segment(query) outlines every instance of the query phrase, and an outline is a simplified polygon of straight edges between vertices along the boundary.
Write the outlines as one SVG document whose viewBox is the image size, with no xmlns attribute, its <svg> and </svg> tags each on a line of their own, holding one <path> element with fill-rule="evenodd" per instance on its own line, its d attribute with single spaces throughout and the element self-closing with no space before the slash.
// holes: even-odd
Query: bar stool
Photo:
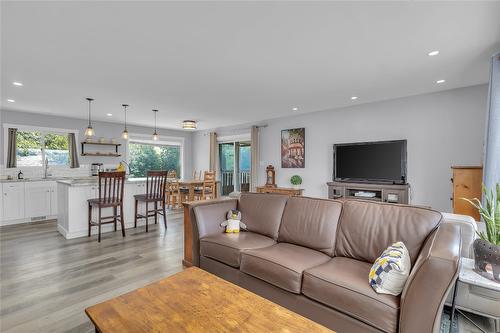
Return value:
<svg viewBox="0 0 500 333">
<path fill-rule="evenodd" d="M 167 171 L 147 171 L 146 188 L 146 193 L 142 194 L 134 195 L 135 202 L 134 225 L 135 229 L 137 226 L 137 220 L 140 218 L 145 218 L 146 222 L 146 232 L 148 232 L 148 217 L 155 217 L 155 224 L 157 224 L 158 214 L 163 215 L 165 230 L 167 227 L 166 208 L 165 199 L 165 193 L 167 178 Z M 144 215 L 138 213 L 138 202 L 145 202 L 146 210 Z M 149 210 L 149 203 L 154 203 L 154 210 Z M 157 207 L 160 202 L 161 208 Z"/>
<path fill-rule="evenodd" d="M 125 233 L 123 207 L 123 196 L 124 188 L 125 172 L 100 172 L 98 178 L 99 198 L 88 199 L 88 237 L 91 237 L 91 226 L 98 226 L 98 242 L 101 242 L 101 225 L 113 223 L 114 225 L 114 231 L 117 231 L 117 221 L 119 220 L 121 224 L 122 236 L 125 237 Z M 113 208 L 113 216 L 102 216 L 102 208 Z M 92 212 L 94 207 L 97 207 L 98 211 L 98 215 L 96 223 L 92 219 Z M 120 215 L 118 215 L 118 207 L 120 210 Z"/>
</svg>

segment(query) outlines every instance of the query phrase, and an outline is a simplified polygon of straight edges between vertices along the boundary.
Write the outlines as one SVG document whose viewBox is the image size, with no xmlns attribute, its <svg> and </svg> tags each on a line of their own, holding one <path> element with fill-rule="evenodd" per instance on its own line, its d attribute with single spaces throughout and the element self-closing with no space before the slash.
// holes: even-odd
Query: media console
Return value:
<svg viewBox="0 0 500 333">
<path fill-rule="evenodd" d="M 327 182 L 328 190 L 328 197 L 331 199 L 340 199 L 344 198 L 349 199 L 355 199 L 370 200 L 382 202 L 405 204 L 409 204 L 409 184 L 400 185 L 396 184 L 379 184 L 355 182 L 343 182 L 333 181 L 331 182 Z"/>
</svg>

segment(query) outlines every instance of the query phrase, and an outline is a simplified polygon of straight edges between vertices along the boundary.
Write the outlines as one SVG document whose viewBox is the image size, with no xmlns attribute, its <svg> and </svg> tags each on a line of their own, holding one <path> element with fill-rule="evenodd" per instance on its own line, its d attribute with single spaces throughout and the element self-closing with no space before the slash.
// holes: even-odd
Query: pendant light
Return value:
<svg viewBox="0 0 500 333">
<path fill-rule="evenodd" d="M 127 123 L 127 107 L 130 106 L 126 104 L 122 104 L 122 105 L 124 109 L 124 129 L 122 133 L 122 138 L 126 140 L 127 140 L 129 135 L 128 136 Z"/>
<path fill-rule="evenodd" d="M 152 111 L 154 112 L 154 127 L 153 140 L 156 141 L 157 141 L 159 137 L 157 133 L 157 114 L 158 110 L 153 109 Z"/>
<path fill-rule="evenodd" d="M 197 124 L 196 121 L 190 120 L 184 120 L 182 124 L 182 128 L 184 129 L 193 130 L 197 128 Z"/>
<path fill-rule="evenodd" d="M 94 135 L 94 131 L 91 125 L 91 102 L 95 99 L 91 98 L 86 98 L 86 99 L 88 102 L 88 126 L 85 131 L 85 136 L 90 137 Z"/>
</svg>

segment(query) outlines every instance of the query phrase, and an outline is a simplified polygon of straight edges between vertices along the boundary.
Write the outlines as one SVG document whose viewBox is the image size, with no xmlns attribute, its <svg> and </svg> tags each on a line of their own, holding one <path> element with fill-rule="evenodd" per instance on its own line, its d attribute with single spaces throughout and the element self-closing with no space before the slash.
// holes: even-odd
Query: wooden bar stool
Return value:
<svg viewBox="0 0 500 333">
<path fill-rule="evenodd" d="M 135 229 L 137 226 L 137 220 L 140 218 L 145 218 L 146 222 L 146 232 L 148 232 L 148 217 L 155 217 L 155 224 L 157 224 L 158 218 L 158 214 L 163 215 L 165 230 L 167 227 L 166 208 L 165 199 L 165 193 L 167 178 L 167 171 L 147 171 L 146 188 L 146 193 L 142 194 L 134 195 L 135 202 L 134 225 Z M 138 213 L 138 202 L 145 202 L 146 210 L 144 215 Z M 155 209 L 149 210 L 149 203 L 153 203 Z M 161 208 L 157 207 L 160 202 Z"/>
<path fill-rule="evenodd" d="M 119 220 L 121 224 L 122 236 L 125 237 L 125 232 L 123 208 L 123 196 L 124 190 L 125 172 L 100 172 L 98 179 L 99 196 L 100 197 L 88 200 L 88 237 L 91 237 L 91 226 L 98 226 L 98 242 L 101 242 L 101 225 L 113 223 L 114 225 L 114 230 L 117 231 L 117 221 Z M 102 208 L 113 208 L 113 216 L 102 216 Z M 96 223 L 92 219 L 92 212 L 94 207 L 97 207 L 98 211 L 98 215 Z M 118 207 L 120 209 L 120 213 L 118 216 Z"/>
</svg>

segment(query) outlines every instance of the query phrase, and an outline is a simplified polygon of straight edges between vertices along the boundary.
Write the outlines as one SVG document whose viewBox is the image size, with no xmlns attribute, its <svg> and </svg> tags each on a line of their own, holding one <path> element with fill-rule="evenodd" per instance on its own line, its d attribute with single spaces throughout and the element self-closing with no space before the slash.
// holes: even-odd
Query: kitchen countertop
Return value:
<svg viewBox="0 0 500 333">
<path fill-rule="evenodd" d="M 71 186 L 83 186 L 96 185 L 98 177 L 97 176 L 75 177 L 51 177 L 45 178 L 39 178 L 35 177 L 33 178 L 27 178 L 19 180 L 20 179 L 1 179 L 0 183 L 23 183 L 32 182 L 51 181 L 55 181 L 59 183 Z M 147 178 L 127 178 L 125 183 L 130 183 L 145 182 Z"/>
<path fill-rule="evenodd" d="M 71 178 L 61 179 L 57 180 L 58 183 L 63 184 L 69 186 L 88 186 L 97 185 L 98 181 L 98 177 L 83 177 L 81 178 Z M 128 183 L 137 183 L 146 182 L 146 178 L 127 178 L 125 181 L 126 185 Z"/>
</svg>

